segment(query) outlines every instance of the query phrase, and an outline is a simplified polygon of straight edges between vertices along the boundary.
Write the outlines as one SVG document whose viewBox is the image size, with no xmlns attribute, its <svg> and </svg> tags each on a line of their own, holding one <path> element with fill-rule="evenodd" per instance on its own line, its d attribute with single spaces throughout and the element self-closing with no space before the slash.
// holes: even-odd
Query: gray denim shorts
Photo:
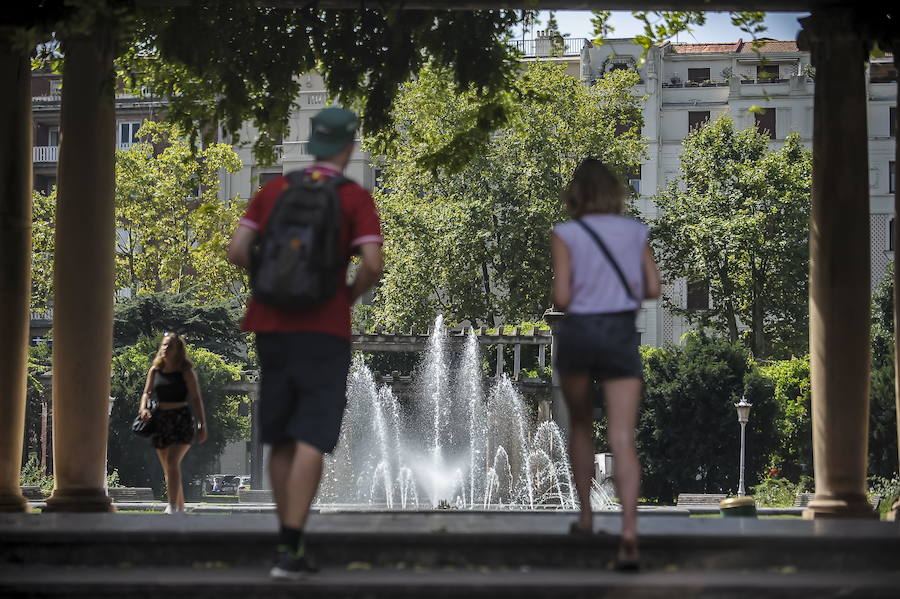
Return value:
<svg viewBox="0 0 900 599">
<path fill-rule="evenodd" d="M 559 372 L 569 374 L 589 374 L 599 381 L 620 378 L 643 378 L 643 368 L 638 348 L 640 341 L 640 335 L 636 328 L 634 312 L 621 312 L 606 314 L 566 314 L 555 328 L 555 365 Z"/>
</svg>

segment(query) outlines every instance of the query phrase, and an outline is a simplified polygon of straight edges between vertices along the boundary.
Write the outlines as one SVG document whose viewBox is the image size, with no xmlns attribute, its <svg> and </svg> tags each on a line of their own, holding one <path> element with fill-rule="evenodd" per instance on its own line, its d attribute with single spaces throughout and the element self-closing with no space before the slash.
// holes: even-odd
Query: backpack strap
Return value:
<svg viewBox="0 0 900 599">
<path fill-rule="evenodd" d="M 636 297 L 632 289 L 628 283 L 619 265 L 610 252 L 605 244 L 596 232 L 581 219 L 574 219 L 588 233 L 605 256 L 613 268 L 630 299 L 637 302 L 640 306 L 640 302 Z"/>
</svg>

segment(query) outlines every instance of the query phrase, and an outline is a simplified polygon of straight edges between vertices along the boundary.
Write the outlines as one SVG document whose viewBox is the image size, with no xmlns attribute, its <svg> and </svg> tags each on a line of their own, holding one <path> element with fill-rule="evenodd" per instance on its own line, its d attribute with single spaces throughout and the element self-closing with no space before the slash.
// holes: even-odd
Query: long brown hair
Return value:
<svg viewBox="0 0 900 599">
<path fill-rule="evenodd" d="M 589 213 L 604 213 L 621 214 L 624 209 L 625 189 L 623 185 L 612 171 L 602 161 L 592 158 L 587 158 L 577 167 L 569 184 L 562 194 L 562 201 L 572 216 L 579 217 Z"/>
<path fill-rule="evenodd" d="M 165 360 L 163 350 L 163 344 L 168 338 L 170 350 L 175 352 L 173 356 L 173 361 L 176 365 L 176 370 L 186 371 L 192 369 L 192 363 L 187 356 L 185 344 L 181 336 L 174 332 L 166 332 L 163 336 L 156 356 L 152 364 L 152 368 L 159 370 L 163 369 Z"/>
</svg>

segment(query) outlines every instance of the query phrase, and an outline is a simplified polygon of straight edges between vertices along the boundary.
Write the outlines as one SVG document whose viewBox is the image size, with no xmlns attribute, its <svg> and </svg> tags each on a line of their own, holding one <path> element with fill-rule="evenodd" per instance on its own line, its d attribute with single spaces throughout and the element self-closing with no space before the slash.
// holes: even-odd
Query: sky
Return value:
<svg viewBox="0 0 900 599">
<path fill-rule="evenodd" d="M 709 12 L 707 16 L 707 23 L 702 27 L 697 27 L 690 33 L 681 33 L 674 41 L 690 43 L 735 42 L 738 38 L 751 39 L 748 35 L 731 24 L 729 12 Z M 769 30 L 758 36 L 784 40 L 795 40 L 800 27 L 797 19 L 809 14 L 796 12 L 790 13 L 767 13 L 765 23 Z M 557 11 L 556 15 L 561 32 L 575 38 L 592 38 L 591 11 Z M 615 28 L 609 36 L 616 38 L 631 37 L 644 31 L 642 24 L 632 16 L 631 11 L 614 11 L 609 23 Z M 546 10 L 540 12 L 541 25 L 545 25 L 549 14 Z M 521 28 L 516 30 L 516 37 L 522 38 Z M 529 40 L 535 36 L 527 32 L 524 37 Z M 543 26 L 537 26 L 534 30 L 540 30 Z"/>
</svg>

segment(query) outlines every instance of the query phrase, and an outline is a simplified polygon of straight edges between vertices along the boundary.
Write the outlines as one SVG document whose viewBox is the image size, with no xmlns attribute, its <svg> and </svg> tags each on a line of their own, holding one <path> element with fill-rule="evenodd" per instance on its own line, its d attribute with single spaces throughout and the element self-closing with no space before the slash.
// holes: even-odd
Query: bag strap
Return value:
<svg viewBox="0 0 900 599">
<path fill-rule="evenodd" d="M 599 248 L 612 266 L 630 299 L 640 304 L 617 262 L 613 257 L 605 244 L 596 232 L 581 219 L 575 219 L 576 222 L 583 227 L 585 231 L 589 234 Z"/>
</svg>

